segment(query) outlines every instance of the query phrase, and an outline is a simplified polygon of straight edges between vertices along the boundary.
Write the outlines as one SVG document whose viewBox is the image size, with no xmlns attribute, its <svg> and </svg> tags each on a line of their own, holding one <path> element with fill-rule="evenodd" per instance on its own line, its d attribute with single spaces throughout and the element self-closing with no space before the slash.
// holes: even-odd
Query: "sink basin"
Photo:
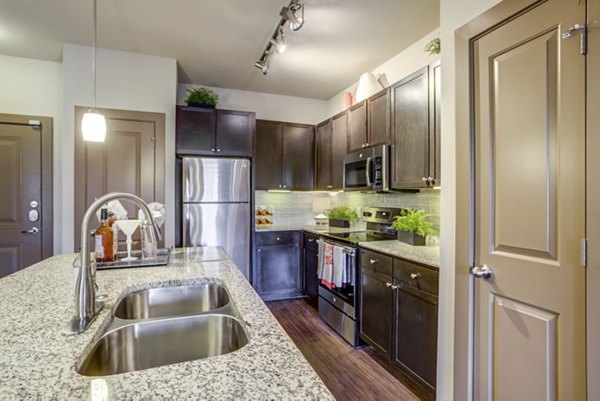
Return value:
<svg viewBox="0 0 600 401">
<path fill-rule="evenodd" d="M 139 291 L 129 294 L 122 299 L 115 309 L 114 316 L 121 319 L 144 319 L 182 315 L 187 314 L 208 312 L 229 304 L 229 296 L 224 287 L 218 284 L 208 283 L 210 284 L 191 285 L 171 287 L 153 288 Z"/>
<path fill-rule="evenodd" d="M 248 338 L 240 322 L 236 319 L 227 315 L 207 314 L 209 315 L 192 316 L 136 323 L 118 328 L 103 335 L 94 345 L 92 350 L 78 369 L 79 373 L 86 376 L 102 376 L 128 372 L 226 354 L 242 348 L 248 343 Z"/>
</svg>

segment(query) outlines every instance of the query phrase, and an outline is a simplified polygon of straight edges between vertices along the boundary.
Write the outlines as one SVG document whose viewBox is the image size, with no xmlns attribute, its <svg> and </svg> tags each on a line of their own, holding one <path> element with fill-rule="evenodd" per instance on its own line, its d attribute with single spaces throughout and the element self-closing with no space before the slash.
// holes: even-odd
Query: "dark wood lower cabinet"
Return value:
<svg viewBox="0 0 600 401">
<path fill-rule="evenodd" d="M 361 254 L 361 287 L 360 337 L 386 359 L 384 363 L 397 373 L 399 378 L 409 378 L 410 382 L 429 393 L 435 393 L 436 384 L 438 301 L 437 291 L 438 270 L 397 258 L 393 258 L 393 270 L 392 277 L 377 271 L 377 266 L 391 257 L 364 250 Z"/>
<path fill-rule="evenodd" d="M 416 380 L 422 380 L 432 391 L 436 387 L 437 335 L 438 307 L 438 297 L 400 282 L 394 282 L 397 287 L 395 291 L 394 320 L 393 356 L 392 362 L 402 368 L 406 369 L 416 375 Z"/>
<path fill-rule="evenodd" d="M 389 347 L 391 335 L 391 325 L 390 318 L 392 311 L 392 290 L 385 284 L 391 282 L 391 278 L 361 266 L 361 305 L 360 336 L 372 346 L 382 353 L 389 357 Z"/>
<path fill-rule="evenodd" d="M 318 262 L 318 236 L 305 233 L 303 236 L 303 262 L 304 292 L 306 296 L 316 302 L 318 301 L 318 280 L 317 276 Z"/>
<path fill-rule="evenodd" d="M 266 232 L 257 234 L 256 262 L 253 283 L 258 294 L 265 300 L 276 300 L 302 296 L 302 283 L 300 259 L 300 232 Z"/>
</svg>

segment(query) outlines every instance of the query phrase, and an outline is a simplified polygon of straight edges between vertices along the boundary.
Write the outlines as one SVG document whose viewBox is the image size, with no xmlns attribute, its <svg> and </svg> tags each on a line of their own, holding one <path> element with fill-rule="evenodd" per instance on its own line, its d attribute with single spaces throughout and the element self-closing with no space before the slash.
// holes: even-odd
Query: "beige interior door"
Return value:
<svg viewBox="0 0 600 401">
<path fill-rule="evenodd" d="M 474 277 L 483 275 L 487 266 L 491 271 L 491 278 L 474 278 L 473 332 L 474 362 L 474 400 L 554 400 L 575 401 L 586 400 L 585 340 L 585 272 L 581 255 L 582 240 L 585 236 L 585 57 L 580 54 L 579 33 L 568 39 L 561 39 L 561 33 L 576 24 L 585 23 L 585 3 L 578 0 L 549 0 L 483 35 L 474 42 L 474 192 L 475 197 L 474 234 Z"/>
<path fill-rule="evenodd" d="M 111 110 L 101 110 L 107 121 L 107 135 L 104 143 L 83 142 L 80 132 L 76 133 L 76 155 L 75 189 L 76 199 L 75 222 L 75 249 L 79 249 L 81 220 L 88 206 L 97 198 L 109 192 L 125 192 L 135 194 L 147 202 L 164 202 L 164 116 L 151 113 Z M 130 218 L 137 218 L 137 209 L 132 203 L 122 202 Z M 77 108 L 76 119 L 78 128 L 86 108 Z"/>
</svg>

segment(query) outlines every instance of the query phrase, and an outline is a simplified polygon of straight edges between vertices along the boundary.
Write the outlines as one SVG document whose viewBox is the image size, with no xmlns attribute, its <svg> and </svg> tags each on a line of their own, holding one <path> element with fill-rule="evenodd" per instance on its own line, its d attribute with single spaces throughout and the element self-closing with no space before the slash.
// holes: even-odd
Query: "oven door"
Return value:
<svg viewBox="0 0 600 401">
<path fill-rule="evenodd" d="M 346 259 L 346 265 L 349 271 L 352 272 L 353 282 L 352 284 L 348 283 L 341 287 L 328 288 L 319 281 L 319 295 L 328 301 L 337 308 L 353 319 L 356 319 L 356 310 L 355 305 L 356 299 L 356 288 L 357 278 L 356 259 L 357 249 L 344 247 L 343 254 Z M 338 248 L 340 245 L 332 243 L 328 243 Z M 319 257 L 319 261 L 321 261 L 323 257 Z M 319 251 L 321 251 L 322 247 L 319 247 Z M 319 265 L 319 270 L 322 268 Z"/>
</svg>

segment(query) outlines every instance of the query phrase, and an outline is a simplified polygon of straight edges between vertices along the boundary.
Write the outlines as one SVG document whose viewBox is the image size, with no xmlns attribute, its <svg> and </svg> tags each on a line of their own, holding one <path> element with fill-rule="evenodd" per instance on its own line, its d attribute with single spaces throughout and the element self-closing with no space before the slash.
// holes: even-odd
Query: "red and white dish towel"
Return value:
<svg viewBox="0 0 600 401">
<path fill-rule="evenodd" d="M 335 246 L 331 244 L 319 241 L 319 262 L 318 277 L 323 285 L 330 289 L 338 287 L 343 287 L 346 283 L 351 282 L 349 275 L 346 268 L 346 256 L 342 247 Z"/>
</svg>

